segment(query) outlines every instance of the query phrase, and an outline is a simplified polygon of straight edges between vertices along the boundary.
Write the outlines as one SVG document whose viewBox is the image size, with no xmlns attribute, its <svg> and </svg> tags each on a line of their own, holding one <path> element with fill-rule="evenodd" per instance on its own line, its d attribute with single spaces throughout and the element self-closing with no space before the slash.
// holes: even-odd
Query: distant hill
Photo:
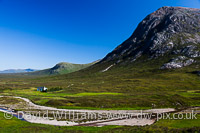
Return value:
<svg viewBox="0 0 200 133">
<path fill-rule="evenodd" d="M 7 72 L 7 74 L 12 73 L 24 73 L 38 71 L 36 69 L 32 69 L 28 68 L 30 69 L 11 69 L 0 71 L 0 73 L 2 73 L 6 74 Z"/>
<path fill-rule="evenodd" d="M 91 63 L 85 64 L 76 64 L 64 62 L 59 63 L 54 66 L 54 67 L 47 69 L 42 70 L 29 73 L 25 73 L 28 75 L 52 75 L 65 74 L 77 71 L 88 67 L 98 62 L 99 61 L 96 61 Z"/>
</svg>

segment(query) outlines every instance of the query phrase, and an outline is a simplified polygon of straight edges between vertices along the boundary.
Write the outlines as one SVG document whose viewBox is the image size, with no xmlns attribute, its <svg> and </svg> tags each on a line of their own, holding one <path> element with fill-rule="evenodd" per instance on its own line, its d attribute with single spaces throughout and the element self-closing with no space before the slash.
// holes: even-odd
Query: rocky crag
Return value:
<svg viewBox="0 0 200 133">
<path fill-rule="evenodd" d="M 161 65 L 160 68 L 163 69 L 181 68 L 193 64 L 196 60 L 196 58 L 200 57 L 200 9 L 187 8 L 179 7 L 163 7 L 147 16 L 138 26 L 134 32 L 129 38 L 116 48 L 104 58 L 99 63 L 112 62 L 115 64 L 127 62 L 134 62 L 143 56 L 147 57 L 148 61 L 154 59 L 168 55 L 172 55 L 174 57 L 170 59 L 166 63 Z"/>
</svg>

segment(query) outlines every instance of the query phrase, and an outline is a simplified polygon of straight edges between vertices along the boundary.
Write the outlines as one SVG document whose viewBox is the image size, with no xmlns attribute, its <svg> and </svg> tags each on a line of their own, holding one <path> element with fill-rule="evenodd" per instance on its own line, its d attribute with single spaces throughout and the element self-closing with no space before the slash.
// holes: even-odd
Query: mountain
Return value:
<svg viewBox="0 0 200 133">
<path fill-rule="evenodd" d="M 196 9 L 177 7 L 163 7 L 152 13 L 142 20 L 133 33 L 129 38 L 107 55 L 99 62 L 85 69 L 73 73 L 38 79 L 40 81 L 44 80 L 44 84 L 47 86 L 51 84 L 65 88 L 62 93 L 103 93 L 107 92 L 112 93 L 121 93 L 124 95 L 116 96 L 90 96 L 88 95 L 83 97 L 69 98 L 64 105 L 69 101 L 73 101 L 73 106 L 106 108 L 131 107 L 168 108 L 169 107 L 178 108 L 182 108 L 200 105 L 199 92 L 200 84 L 198 75 L 199 73 L 200 65 L 200 10 Z"/>
<path fill-rule="evenodd" d="M 30 72 L 39 71 L 35 69 L 29 69 L 31 68 L 27 69 L 11 69 L 0 71 L 0 73 L 5 73 L 3 74 L 8 73 L 25 73 Z"/>
<path fill-rule="evenodd" d="M 110 64 L 102 70 L 102 72 L 106 71 L 119 64 L 126 64 L 133 63 L 138 61 L 143 62 L 159 59 L 162 61 L 166 61 L 162 63 L 164 64 L 160 64 L 160 69 L 166 69 L 179 68 L 187 66 L 199 61 L 198 60 L 198 57 L 200 57 L 200 9 L 187 8 L 179 7 L 163 7 L 149 15 L 143 20 L 139 24 L 136 29 L 130 37 L 110 53 L 97 64 Z"/>
<path fill-rule="evenodd" d="M 48 69 L 37 71 L 31 73 L 27 73 L 25 74 L 32 75 L 52 75 L 65 74 L 77 71 L 88 67 L 98 62 L 99 61 L 96 61 L 91 63 L 85 64 L 75 64 L 71 63 L 63 62 L 57 64 L 53 67 Z"/>
</svg>

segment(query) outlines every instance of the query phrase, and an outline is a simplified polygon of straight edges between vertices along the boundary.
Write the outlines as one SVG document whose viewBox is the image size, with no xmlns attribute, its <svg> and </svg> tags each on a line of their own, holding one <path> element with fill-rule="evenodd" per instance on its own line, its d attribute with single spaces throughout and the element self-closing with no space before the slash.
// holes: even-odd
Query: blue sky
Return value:
<svg viewBox="0 0 200 133">
<path fill-rule="evenodd" d="M 42 69 L 51 67 L 59 62 L 88 63 L 102 58 L 131 35 L 138 24 L 143 18 L 152 12 L 163 6 L 179 6 L 196 8 L 200 8 L 200 0 L 138 0 L 140 1 L 132 0 L 0 0 L 0 70 L 8 69 L 12 68 L 16 69 L 21 68 L 27 68 Z"/>
</svg>

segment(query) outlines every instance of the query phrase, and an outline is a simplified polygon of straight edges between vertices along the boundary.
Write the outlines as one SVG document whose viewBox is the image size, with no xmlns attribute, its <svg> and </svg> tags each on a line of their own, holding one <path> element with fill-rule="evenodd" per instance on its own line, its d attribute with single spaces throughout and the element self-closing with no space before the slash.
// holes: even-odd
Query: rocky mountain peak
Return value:
<svg viewBox="0 0 200 133">
<path fill-rule="evenodd" d="M 145 54 L 149 59 L 154 59 L 167 54 L 175 55 L 180 56 L 184 56 L 190 59 L 191 58 L 199 57 L 200 53 L 198 49 L 200 41 L 200 9 L 187 8 L 181 7 L 161 7 L 156 11 L 147 16 L 145 19 L 140 22 L 136 29 L 130 37 L 120 45 L 113 51 L 106 56 L 101 62 L 106 62 L 111 61 L 116 63 L 125 62 L 123 61 L 133 62 Z M 183 65 L 187 67 L 187 64 Z"/>
</svg>

